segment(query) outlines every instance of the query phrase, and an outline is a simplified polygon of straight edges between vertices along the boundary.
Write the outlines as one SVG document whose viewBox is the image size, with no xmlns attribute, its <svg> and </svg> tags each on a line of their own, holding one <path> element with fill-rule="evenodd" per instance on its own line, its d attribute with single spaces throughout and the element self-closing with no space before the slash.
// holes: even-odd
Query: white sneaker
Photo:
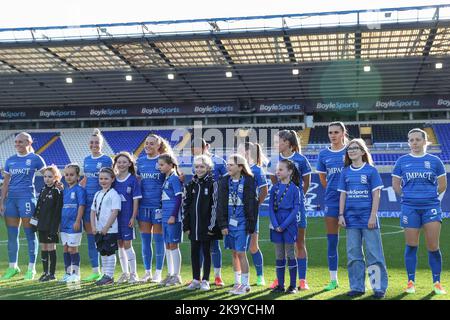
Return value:
<svg viewBox="0 0 450 320">
<path fill-rule="evenodd" d="M 118 284 L 122 284 L 128 282 L 128 281 L 130 277 L 131 276 L 127 273 L 122 273 L 122 275 L 120 277 L 117 281 Z"/>
<path fill-rule="evenodd" d="M 67 273 L 65 273 L 63 277 L 63 278 L 58 282 L 63 283 L 67 282 L 67 280 L 71 275 Z"/>
<path fill-rule="evenodd" d="M 172 277 L 171 275 L 167 275 L 165 279 L 161 280 L 159 283 L 160 286 L 166 286 L 167 283 L 169 283 Z"/>
<path fill-rule="evenodd" d="M 161 274 L 161 272 L 156 272 L 152 279 L 151 280 L 152 283 L 160 283 L 162 279 Z"/>
<path fill-rule="evenodd" d="M 152 275 L 151 271 L 148 271 L 148 273 L 147 271 L 141 279 L 140 282 L 148 282 L 152 280 Z"/>
<path fill-rule="evenodd" d="M 195 279 L 185 288 L 188 290 L 193 290 L 200 289 L 201 287 L 200 281 L 199 281 Z"/>
<path fill-rule="evenodd" d="M 231 290 L 228 292 L 231 294 L 235 294 L 235 291 L 242 285 L 240 284 L 235 284 Z"/>
<path fill-rule="evenodd" d="M 129 280 L 128 278 L 128 283 L 133 284 L 139 282 L 139 278 L 137 274 L 135 273 L 130 273 Z"/>
<path fill-rule="evenodd" d="M 180 275 L 173 275 L 170 279 L 166 284 L 166 286 L 171 286 L 180 285 L 182 284 L 182 280 Z"/>
<path fill-rule="evenodd" d="M 76 283 L 80 282 L 80 276 L 76 275 L 78 274 L 75 274 L 75 273 L 71 275 L 66 279 L 66 283 Z"/>
<path fill-rule="evenodd" d="M 245 294 L 250 292 L 251 288 L 250 286 L 246 285 L 242 285 L 244 284 L 240 285 L 235 291 L 234 289 L 234 294 L 239 295 Z"/>
<path fill-rule="evenodd" d="M 210 285 L 208 281 L 204 280 L 201 282 L 200 289 L 202 291 L 206 291 L 210 290 Z"/>
</svg>

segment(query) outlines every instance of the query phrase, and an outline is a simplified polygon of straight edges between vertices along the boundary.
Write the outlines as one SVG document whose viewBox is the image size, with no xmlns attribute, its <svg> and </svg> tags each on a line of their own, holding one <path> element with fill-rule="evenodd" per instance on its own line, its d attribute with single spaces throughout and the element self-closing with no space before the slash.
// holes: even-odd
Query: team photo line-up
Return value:
<svg viewBox="0 0 450 320">
<path fill-rule="evenodd" d="M 208 143 L 200 138 L 193 138 L 191 146 L 192 180 L 187 183 L 169 143 L 159 135 L 149 134 L 145 140 L 145 155 L 137 159 L 128 152 L 121 152 L 112 158 L 102 153 L 104 139 L 99 129 L 95 129 L 88 142 L 91 154 L 86 157 L 82 166 L 75 163 L 67 164 L 63 171 L 64 183 L 59 169 L 55 165 L 47 166 L 42 158 L 33 152 L 31 135 L 23 131 L 15 137 L 16 154 L 9 157 L 4 164 L 0 208 L 7 227 L 9 266 L 0 279 L 7 280 L 18 276 L 19 229 L 22 224 L 28 245 L 29 264 L 23 280 L 35 279 L 39 239 L 43 272 L 38 281 L 56 281 L 56 244 L 62 241 L 65 276 L 59 282 L 73 283 L 91 281 L 100 286 L 114 283 L 117 250 L 122 272 L 116 283 L 156 282 L 163 286 L 181 285 L 181 254 L 179 246 L 184 234 L 190 238 L 193 279 L 186 286 L 187 290 L 210 290 L 210 270 L 214 269 L 214 286 L 224 286 L 221 273 L 222 264 L 221 239 L 225 249 L 231 249 L 235 283 L 229 293 L 239 295 L 250 292 L 250 272 L 246 251 L 250 251 L 257 275 L 256 286 L 265 286 L 263 255 L 258 245 L 259 220 L 258 208 L 269 195 L 270 238 L 275 250 L 276 279 L 271 285 L 272 292 L 292 294 L 309 288 L 306 278 L 307 264 L 305 195 L 310 185 L 312 170 L 307 158 L 300 153 L 300 142 L 294 130 L 279 130 L 274 140 L 279 152 L 277 161 L 268 161 L 258 143 L 244 142 L 225 160 L 210 153 Z M 350 291 L 346 294 L 354 297 L 364 295 L 366 271 L 376 298 L 384 298 L 388 287 L 388 276 L 377 215 L 383 183 L 363 139 L 349 140 L 346 127 L 341 121 L 328 124 L 329 145 L 319 153 L 316 171 L 325 190 L 324 206 L 330 282 L 323 290 L 330 291 L 338 288 L 338 256 L 339 228 L 346 228 L 347 265 Z M 414 293 L 420 229 L 424 229 L 429 263 L 432 275 L 432 291 L 436 294 L 446 294 L 440 282 L 442 259 L 439 242 L 442 217 L 441 198 L 447 187 L 445 167 L 439 158 L 426 152 L 429 143 L 426 131 L 413 127 L 406 136 L 411 152 L 397 159 L 392 174 L 392 184 L 396 193 L 401 196 L 400 224 L 405 234 L 404 260 L 407 276 L 405 292 Z M 83 229 L 86 234 L 92 273 L 80 280 L 80 247 Z M 135 238 L 135 223 L 136 219 L 142 242 L 142 256 L 145 272 L 140 278 L 137 273 L 136 256 L 132 243 Z M 44 186 L 36 198 L 34 180 L 37 172 L 43 173 Z M 164 259 L 167 263 L 167 277 L 162 277 Z M 289 283 L 285 289 L 286 264 L 289 272 Z M 266 171 L 273 185 L 269 191 Z M 156 269 L 152 272 L 153 256 L 156 261 Z M 85 176 L 80 180 L 81 170 Z"/>
</svg>

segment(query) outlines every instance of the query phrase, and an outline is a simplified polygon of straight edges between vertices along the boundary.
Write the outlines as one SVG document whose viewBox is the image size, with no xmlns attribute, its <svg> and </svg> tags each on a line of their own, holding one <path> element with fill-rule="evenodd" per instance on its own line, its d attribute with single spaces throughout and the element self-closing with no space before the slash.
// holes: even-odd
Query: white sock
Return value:
<svg viewBox="0 0 450 320">
<path fill-rule="evenodd" d="M 172 254 L 173 266 L 174 275 L 178 275 L 179 277 L 181 270 L 181 253 L 179 248 L 172 250 Z"/>
<path fill-rule="evenodd" d="M 329 271 L 331 280 L 333 281 L 333 280 L 337 281 L 337 271 Z"/>
<path fill-rule="evenodd" d="M 72 273 L 76 274 L 78 276 L 80 275 L 80 271 L 79 268 L 80 270 L 79 266 L 73 265 L 71 265 L 72 269 Z"/>
<path fill-rule="evenodd" d="M 15 270 L 18 266 L 17 262 L 13 262 L 15 263 L 9 263 L 9 268 L 14 268 Z"/>
<path fill-rule="evenodd" d="M 35 265 L 37 264 L 33 263 L 29 263 L 28 268 L 28 270 L 32 270 L 32 271 L 36 272 Z"/>
<path fill-rule="evenodd" d="M 102 261 L 104 275 L 105 274 L 113 279 L 114 275 L 114 274 L 116 262 L 116 255 L 114 254 L 110 256 L 102 256 Z"/>
<path fill-rule="evenodd" d="M 168 274 L 169 276 L 173 275 L 173 268 L 172 253 L 171 255 L 172 250 L 166 250 L 166 257 L 168 270 Z"/>
<path fill-rule="evenodd" d="M 128 264 L 128 260 L 127 253 L 124 248 L 119 248 L 119 258 L 122 271 L 124 273 L 128 274 L 129 272 Z"/>
<path fill-rule="evenodd" d="M 242 276 L 242 284 L 248 286 L 249 284 L 249 273 L 242 273 L 241 278 Z"/>
<path fill-rule="evenodd" d="M 221 277 L 221 268 L 214 268 L 214 272 L 216 277 Z"/>
<path fill-rule="evenodd" d="M 130 270 L 130 272 L 136 274 L 137 270 L 136 261 L 136 256 L 133 247 L 128 248 L 130 249 L 126 249 L 126 254 L 128 259 L 128 263 Z"/>
<path fill-rule="evenodd" d="M 160 270 L 156 269 L 155 274 L 155 278 L 161 278 L 162 270 Z"/>
<path fill-rule="evenodd" d="M 92 270 L 93 273 L 100 273 L 100 267 L 93 267 Z"/>
<path fill-rule="evenodd" d="M 241 272 L 234 272 L 235 279 L 234 282 L 236 284 L 241 284 Z"/>
</svg>

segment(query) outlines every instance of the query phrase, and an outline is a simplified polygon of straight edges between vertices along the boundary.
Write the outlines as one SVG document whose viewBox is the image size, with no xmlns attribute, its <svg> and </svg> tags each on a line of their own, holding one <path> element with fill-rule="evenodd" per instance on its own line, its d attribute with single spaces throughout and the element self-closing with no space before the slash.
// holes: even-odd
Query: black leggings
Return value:
<svg viewBox="0 0 450 320">
<path fill-rule="evenodd" d="M 201 267 L 200 262 L 201 261 L 200 254 L 202 250 L 203 256 L 203 276 L 202 280 L 209 281 L 211 264 L 211 252 L 210 254 L 211 241 L 199 241 L 191 240 L 191 258 L 193 275 L 193 279 L 200 280 L 200 271 Z"/>
</svg>

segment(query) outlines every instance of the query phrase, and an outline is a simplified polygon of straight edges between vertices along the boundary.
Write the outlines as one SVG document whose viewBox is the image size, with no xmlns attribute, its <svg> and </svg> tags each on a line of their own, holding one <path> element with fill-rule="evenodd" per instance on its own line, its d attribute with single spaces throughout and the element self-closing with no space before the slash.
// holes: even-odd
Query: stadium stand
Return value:
<svg viewBox="0 0 450 320">
<path fill-rule="evenodd" d="M 45 161 L 47 165 L 55 164 L 56 165 L 61 168 L 65 166 L 67 164 L 71 162 L 70 159 L 62 142 L 61 139 L 58 138 L 46 149 L 41 153 L 40 154 Z"/>
<path fill-rule="evenodd" d="M 103 134 L 108 143 L 112 149 L 115 154 L 122 151 L 127 151 L 133 154 L 150 132 L 147 130 L 134 130 L 132 131 L 104 131 Z"/>
<path fill-rule="evenodd" d="M 442 152 L 441 154 L 441 158 L 444 162 L 449 162 L 450 160 L 450 124 L 446 123 L 448 124 L 435 124 L 432 126 L 436 135 L 437 139 L 440 144 Z"/>
<path fill-rule="evenodd" d="M 328 126 L 315 126 L 315 127 L 311 129 L 310 134 L 309 140 L 309 144 L 327 144 L 329 143 L 328 132 Z M 346 126 L 349 133 L 350 138 L 360 137 L 359 129 L 359 125 L 349 125 L 347 126 Z"/>
<path fill-rule="evenodd" d="M 401 142 L 405 142 L 407 134 L 412 128 L 423 128 L 425 124 L 417 123 L 404 123 L 400 124 L 390 125 L 374 124 L 372 127 L 372 132 L 373 142 L 376 143 Z"/>
</svg>

